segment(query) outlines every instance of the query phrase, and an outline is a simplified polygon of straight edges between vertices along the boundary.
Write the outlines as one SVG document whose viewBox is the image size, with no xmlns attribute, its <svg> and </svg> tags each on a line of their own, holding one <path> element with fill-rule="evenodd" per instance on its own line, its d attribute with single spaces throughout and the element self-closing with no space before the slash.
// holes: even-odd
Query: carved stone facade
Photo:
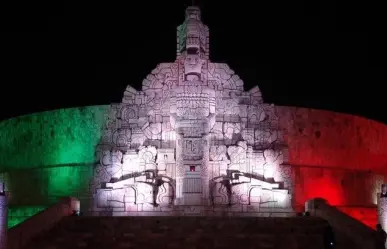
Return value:
<svg viewBox="0 0 387 249">
<path fill-rule="evenodd" d="M 177 28 L 177 54 L 176 61 L 172 63 L 161 63 L 144 79 L 141 92 L 128 85 L 121 103 L 112 105 L 103 136 L 97 150 L 100 163 L 96 166 L 92 183 L 93 199 L 93 212 L 101 214 L 113 213 L 115 215 L 161 215 L 193 214 L 197 215 L 238 214 L 245 215 L 261 213 L 291 212 L 292 179 L 289 167 L 282 167 L 287 161 L 287 151 L 274 106 L 264 103 L 258 86 L 244 92 L 243 81 L 224 63 L 214 63 L 209 60 L 209 29 L 201 22 L 200 11 L 197 7 L 187 7 L 185 22 Z"/>
</svg>

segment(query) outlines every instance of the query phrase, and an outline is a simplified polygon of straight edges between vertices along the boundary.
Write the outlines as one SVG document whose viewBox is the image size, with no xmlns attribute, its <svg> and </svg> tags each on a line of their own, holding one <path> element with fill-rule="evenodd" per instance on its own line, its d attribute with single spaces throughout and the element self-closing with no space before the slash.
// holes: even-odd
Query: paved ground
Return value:
<svg viewBox="0 0 387 249">
<path fill-rule="evenodd" d="M 275 218 L 262 218 L 182 217 L 69 217 L 61 221 L 57 226 L 33 240 L 26 248 L 31 249 L 44 249 L 91 248 L 96 249 L 111 248 L 137 248 L 141 249 L 152 248 L 180 248 L 185 249 L 196 248 L 200 249 L 211 248 L 228 248 L 285 249 L 297 248 L 302 249 L 317 249 L 324 248 L 324 233 L 328 225 L 326 221 L 311 217 Z"/>
</svg>

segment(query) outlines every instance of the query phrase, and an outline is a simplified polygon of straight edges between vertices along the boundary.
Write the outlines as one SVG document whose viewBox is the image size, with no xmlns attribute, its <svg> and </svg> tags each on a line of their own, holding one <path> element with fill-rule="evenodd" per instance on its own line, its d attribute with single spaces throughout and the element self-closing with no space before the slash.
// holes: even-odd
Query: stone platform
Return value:
<svg viewBox="0 0 387 249">
<path fill-rule="evenodd" d="M 96 249 L 109 248 L 187 248 L 263 248 L 289 249 L 294 248 L 317 249 L 324 248 L 324 234 L 328 226 L 326 221 L 312 217 L 270 218 L 258 217 L 254 218 L 238 217 L 67 217 L 57 224 L 54 228 L 31 241 L 31 243 L 24 248 L 28 249 L 63 248 L 92 248 Z"/>
</svg>

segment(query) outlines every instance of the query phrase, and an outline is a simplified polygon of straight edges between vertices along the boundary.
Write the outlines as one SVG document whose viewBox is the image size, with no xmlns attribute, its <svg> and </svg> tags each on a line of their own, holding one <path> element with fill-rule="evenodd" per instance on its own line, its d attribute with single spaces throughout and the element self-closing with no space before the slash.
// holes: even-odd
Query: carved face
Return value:
<svg viewBox="0 0 387 249">
<path fill-rule="evenodd" d="M 186 11 L 186 19 L 193 19 L 200 20 L 200 10 L 196 7 L 188 7 Z"/>
<path fill-rule="evenodd" d="M 199 55 L 197 54 L 188 54 L 185 59 L 184 64 L 186 80 L 200 80 L 201 71 L 202 69 L 202 63 Z"/>
</svg>

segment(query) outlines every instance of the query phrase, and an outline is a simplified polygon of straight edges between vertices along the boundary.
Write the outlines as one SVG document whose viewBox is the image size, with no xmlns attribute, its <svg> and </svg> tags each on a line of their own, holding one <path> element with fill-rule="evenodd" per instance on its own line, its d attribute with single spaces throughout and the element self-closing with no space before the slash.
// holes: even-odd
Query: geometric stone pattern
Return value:
<svg viewBox="0 0 387 249">
<path fill-rule="evenodd" d="M 216 248 L 275 248 L 324 249 L 324 233 L 329 224 L 324 220 L 312 217 L 306 219 L 302 217 L 284 218 L 250 218 L 236 217 L 225 219 L 221 217 L 119 217 L 66 217 L 58 225 L 34 239 L 25 247 L 26 249 L 49 248 L 92 248 L 96 249 L 109 248 Z"/>
<path fill-rule="evenodd" d="M 185 22 L 177 28 L 177 54 L 176 61 L 172 63 L 161 63 L 143 80 L 141 92 L 128 85 L 121 103 L 112 105 L 102 139 L 97 148 L 99 163 L 95 169 L 91 187 L 93 198 L 92 211 L 97 213 L 110 212 L 123 212 L 133 216 L 137 212 L 146 212 L 150 215 L 162 212 L 174 214 L 183 212 L 187 213 L 182 205 L 197 214 L 207 214 L 210 206 L 212 211 L 221 210 L 234 213 L 259 212 L 265 209 L 291 210 L 290 171 L 282 169 L 281 165 L 287 162 L 287 151 L 274 106 L 263 102 L 258 86 L 246 92 L 243 88 L 243 81 L 224 63 L 214 63 L 209 60 L 209 29 L 201 22 L 200 11 L 197 7 L 187 7 Z"/>
</svg>

